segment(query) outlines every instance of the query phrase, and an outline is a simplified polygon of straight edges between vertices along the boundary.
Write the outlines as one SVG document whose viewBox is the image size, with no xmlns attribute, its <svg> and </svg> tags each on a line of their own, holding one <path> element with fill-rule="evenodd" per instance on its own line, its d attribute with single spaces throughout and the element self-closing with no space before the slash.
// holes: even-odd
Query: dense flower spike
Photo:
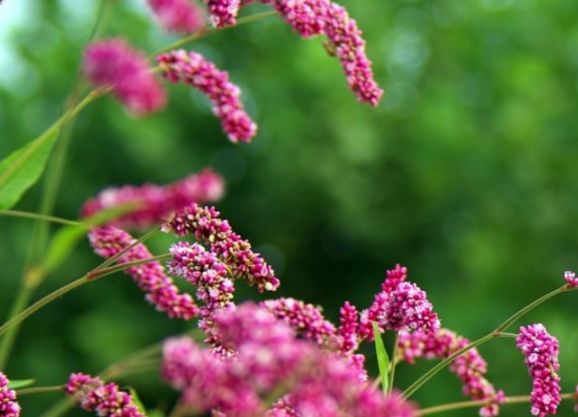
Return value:
<svg viewBox="0 0 578 417">
<path fill-rule="evenodd" d="M 458 357 L 452 362 L 450 369 L 463 382 L 463 393 L 474 400 L 483 400 L 489 403 L 481 408 L 480 415 L 484 417 L 495 417 L 499 411 L 499 404 L 503 402 L 505 397 L 502 391 L 497 392 L 491 383 L 486 379 L 487 367 L 486 361 L 482 358 L 477 349 L 473 348 Z M 441 329 L 436 332 L 416 332 L 412 333 L 400 332 L 398 340 L 398 358 L 413 364 L 417 358 L 438 359 L 446 358 L 469 344 L 469 340 L 447 329 Z"/>
<path fill-rule="evenodd" d="M 4 373 L 0 372 L 0 417 L 19 417 L 20 415 L 21 408 L 17 401 L 16 392 L 13 390 L 8 388 L 9 381 Z"/>
<path fill-rule="evenodd" d="M 213 105 L 213 111 L 221 120 L 223 129 L 232 142 L 249 142 L 256 135 L 257 127 L 245 110 L 240 98 L 240 88 L 230 82 L 228 73 L 217 69 L 215 65 L 198 53 L 180 50 L 160 55 L 156 58 L 165 77 L 172 82 L 184 81 L 208 96 Z"/>
<path fill-rule="evenodd" d="M 172 259 L 169 263 L 169 270 L 171 274 L 182 277 L 190 282 L 197 287 L 197 298 L 205 303 L 200 314 L 205 317 L 215 311 L 225 308 L 230 305 L 233 295 L 235 289 L 232 280 L 228 278 L 227 266 L 218 259 L 213 253 L 206 250 L 199 244 L 190 244 L 187 242 L 178 242 L 170 247 L 170 252 L 172 255 Z"/>
<path fill-rule="evenodd" d="M 198 307 L 189 294 L 179 292 L 178 288 L 174 285 L 170 277 L 166 275 L 163 266 L 158 262 L 152 261 L 146 263 L 129 267 L 124 271 L 130 275 L 140 288 L 147 293 L 146 298 L 151 304 L 155 305 L 158 311 L 166 312 L 169 317 L 173 318 L 190 319 L 197 316 L 200 312 Z M 96 253 L 105 258 L 110 258 L 128 247 L 135 242 L 134 238 L 124 230 L 111 226 L 93 228 L 89 233 L 89 240 Z M 151 254 L 144 244 L 139 243 L 118 258 L 117 264 L 152 258 Z"/>
<path fill-rule="evenodd" d="M 203 13 L 196 3 L 191 0 L 148 0 L 149 5 L 155 14 L 161 25 L 168 31 L 183 33 L 192 33 L 204 28 L 204 18 Z"/>
<path fill-rule="evenodd" d="M 119 100 L 132 112 L 137 115 L 143 115 L 163 108 L 166 103 L 165 92 L 150 70 L 146 57 L 134 49 L 124 41 L 119 39 L 113 39 L 93 43 L 86 49 L 84 59 L 84 73 L 91 82 L 98 86 L 110 87 Z"/>
<path fill-rule="evenodd" d="M 219 218 L 220 213 L 213 207 L 203 207 L 197 204 L 192 204 L 182 210 L 178 211 L 172 219 L 163 225 L 163 230 L 167 232 L 172 231 L 178 236 L 183 236 L 187 234 L 193 234 L 197 240 L 204 242 L 209 246 L 211 251 L 221 258 L 231 269 L 233 275 L 244 280 L 250 285 L 256 285 L 259 292 L 276 290 L 280 283 L 273 270 L 258 253 L 253 252 L 250 243 L 234 232 L 228 222 Z"/>
<path fill-rule="evenodd" d="M 74 398 L 81 408 L 90 412 L 94 412 L 101 417 L 146 417 L 137 407 L 132 396 L 128 393 L 120 390 L 117 384 L 113 383 L 109 383 L 105 384 L 100 378 L 80 373 L 72 373 L 65 388 L 66 393 Z"/>
<path fill-rule="evenodd" d="M 241 4 L 241 0 L 206 0 L 212 23 L 215 27 L 220 28 L 234 25 L 236 22 L 236 18 Z"/>
<path fill-rule="evenodd" d="M 113 220 L 109 224 L 126 228 L 135 227 L 142 228 L 162 223 L 171 214 L 175 211 L 183 208 L 193 202 L 213 202 L 219 200 L 224 192 L 224 179 L 209 168 L 197 174 L 193 174 L 177 182 L 163 186 L 152 184 L 145 184 L 141 186 L 125 186 L 118 188 L 107 188 L 94 198 L 87 201 L 82 210 L 83 217 L 91 216 L 104 210 L 123 205 L 134 205 L 135 209 Z"/>
<path fill-rule="evenodd" d="M 335 336 L 336 331 L 334 325 L 330 322 L 326 320 L 320 308 L 315 306 L 293 298 L 279 298 L 281 299 L 267 300 L 260 304 L 264 307 L 276 317 L 288 323 L 299 335 L 320 345 L 325 345 L 331 341 Z"/>
<path fill-rule="evenodd" d="M 397 265 L 393 270 L 387 271 L 385 280 L 382 285 L 382 289 L 375 297 L 372 305 L 361 313 L 359 329 L 359 338 L 367 340 L 373 340 L 372 322 L 376 322 L 382 330 L 389 330 L 398 331 L 402 330 L 413 331 L 435 332 L 439 329 L 440 323 L 439 319 L 427 297 L 426 293 L 415 284 L 405 281 L 407 277 L 407 268 Z"/>
<path fill-rule="evenodd" d="M 396 394 L 385 396 L 368 384 L 359 382 L 357 371 L 341 358 L 320 348 L 311 341 L 296 339 L 294 331 L 284 321 L 276 319 L 270 312 L 253 304 L 243 304 L 235 311 L 222 312 L 215 316 L 216 328 L 223 343 L 235 351 L 235 355 L 224 359 L 202 348 L 189 338 L 169 339 L 164 345 L 163 375 L 174 387 L 183 391 L 183 401 L 198 413 L 212 409 L 218 414 L 233 417 L 243 417 L 253 415 L 262 415 L 271 396 L 281 395 L 280 400 L 265 414 L 269 417 L 307 416 L 334 417 L 346 415 L 361 417 L 385 415 L 389 417 L 414 417 L 416 412 L 413 407 Z"/>
<path fill-rule="evenodd" d="M 359 343 L 357 332 L 359 321 L 359 314 L 357 308 L 353 305 L 346 301 L 340 310 L 340 324 L 337 330 L 339 350 L 343 353 L 349 353 L 354 352 L 358 349 Z"/>
<path fill-rule="evenodd" d="M 577 277 L 575 272 L 571 271 L 565 271 L 564 274 L 564 278 L 567 284 L 570 288 L 574 288 L 578 287 L 578 277 Z"/>
<path fill-rule="evenodd" d="M 557 408 L 561 400 L 560 387 L 560 378 L 557 374 L 559 367 L 558 357 L 559 351 L 559 344 L 557 339 L 549 334 L 542 324 L 534 324 L 527 326 L 522 326 L 516 340 L 516 345 L 525 356 L 525 363 L 532 378 L 531 409 L 532 414 L 539 417 L 556 414 Z"/>
</svg>

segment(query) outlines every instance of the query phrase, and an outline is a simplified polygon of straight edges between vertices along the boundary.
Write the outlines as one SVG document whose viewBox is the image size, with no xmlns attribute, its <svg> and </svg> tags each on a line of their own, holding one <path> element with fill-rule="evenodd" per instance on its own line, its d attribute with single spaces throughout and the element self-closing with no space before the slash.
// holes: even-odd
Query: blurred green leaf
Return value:
<svg viewBox="0 0 578 417">
<path fill-rule="evenodd" d="M 31 386 L 35 383 L 35 379 L 26 379 L 22 380 L 10 380 L 8 387 L 10 389 L 16 389 L 14 390 L 20 389 Z"/>
<path fill-rule="evenodd" d="M 44 169 L 48 160 L 54 144 L 59 134 L 59 129 L 54 128 L 47 131 L 36 139 L 10 154 L 5 159 L 0 162 L 0 209 L 7 209 L 15 205 L 26 191 L 38 180 Z"/>
<path fill-rule="evenodd" d="M 127 389 L 128 389 L 133 399 L 133 402 L 140 412 L 146 415 L 146 409 L 141 401 L 137 392 L 134 388 L 129 386 Z M 149 416 L 150 417 L 150 413 Z"/>
<path fill-rule="evenodd" d="M 388 392 L 389 386 L 388 372 L 389 366 L 389 358 L 382 339 L 380 330 L 376 323 L 372 322 L 375 344 L 375 348 L 376 352 L 382 390 L 384 393 Z"/>
</svg>

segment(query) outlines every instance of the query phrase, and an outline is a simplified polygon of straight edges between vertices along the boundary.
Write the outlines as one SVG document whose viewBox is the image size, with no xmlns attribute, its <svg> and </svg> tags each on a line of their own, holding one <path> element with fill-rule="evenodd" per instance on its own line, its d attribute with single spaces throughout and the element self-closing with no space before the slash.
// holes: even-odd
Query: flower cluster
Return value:
<svg viewBox="0 0 578 417">
<path fill-rule="evenodd" d="M 84 73 L 91 82 L 101 87 L 110 87 L 119 100 L 132 112 L 137 115 L 143 115 L 163 108 L 166 103 L 166 97 L 163 89 L 149 68 L 146 57 L 139 52 L 131 48 L 125 41 L 117 39 L 94 42 L 85 50 L 84 65 Z"/>
<path fill-rule="evenodd" d="M 5 417 L 19 417 L 20 415 L 21 408 L 17 401 L 16 392 L 8 387 L 9 381 L 4 373 L 0 372 L 0 416 Z"/>
<path fill-rule="evenodd" d="M 440 323 L 439 319 L 427 297 L 426 293 L 413 283 L 405 281 L 407 277 L 407 268 L 398 265 L 392 270 L 388 271 L 380 292 L 375 295 L 372 305 L 367 309 L 361 312 L 359 330 L 359 335 L 362 339 L 373 340 L 372 322 L 377 323 L 380 329 L 397 331 L 404 330 L 412 331 L 416 330 L 428 333 L 434 332 L 439 329 Z"/>
<path fill-rule="evenodd" d="M 139 409 L 134 402 L 132 396 L 128 393 L 120 390 L 117 384 L 113 383 L 104 383 L 100 378 L 80 373 L 74 373 L 70 375 L 68 383 L 65 387 L 65 391 L 68 395 L 72 396 L 82 409 L 90 412 L 94 412 L 101 417 L 146 417 Z"/>
<path fill-rule="evenodd" d="M 215 27 L 221 28 L 234 25 L 236 22 L 236 18 L 241 4 L 241 0 L 205 0 L 211 17 L 211 21 Z"/>
<path fill-rule="evenodd" d="M 184 209 L 179 211 L 167 222 L 162 226 L 165 232 L 172 232 L 179 236 L 193 234 L 197 240 L 206 244 L 214 254 L 223 260 L 229 267 L 233 276 L 244 280 L 250 285 L 256 285 L 259 292 L 276 290 L 280 283 L 273 270 L 260 255 L 252 250 L 251 244 L 233 231 L 227 220 L 223 220 L 219 217 L 220 213 L 214 207 L 204 207 L 194 203 Z"/>
<path fill-rule="evenodd" d="M 148 3 L 162 26 L 169 31 L 183 33 L 190 33 L 198 31 L 204 27 L 204 18 L 203 13 L 197 5 L 191 0 L 148 0 Z"/>
<path fill-rule="evenodd" d="M 578 277 L 577 277 L 575 272 L 571 271 L 565 271 L 564 274 L 564 278 L 567 284 L 570 288 L 574 288 L 578 287 Z"/>
<path fill-rule="evenodd" d="M 480 410 L 481 417 L 495 417 L 499 411 L 499 404 L 503 402 L 505 397 L 502 391 L 496 391 L 492 384 L 486 379 L 487 364 L 475 347 L 454 359 L 449 369 L 463 382 L 463 393 L 474 400 L 488 401 Z M 468 345 L 470 341 L 447 329 L 440 329 L 436 332 L 416 332 L 412 333 L 400 332 L 398 340 L 398 359 L 413 363 L 419 358 L 436 359 L 446 358 Z"/>
<path fill-rule="evenodd" d="M 146 294 L 146 299 L 156 307 L 158 311 L 166 312 L 170 318 L 179 318 L 187 320 L 197 316 L 201 312 L 189 294 L 181 293 L 170 278 L 166 274 L 162 265 L 156 261 L 150 261 L 145 263 L 129 267 L 125 271 Z M 135 239 L 127 232 L 113 226 L 105 226 L 92 229 L 89 233 L 89 240 L 96 253 L 105 258 L 109 258 L 118 254 L 122 251 L 126 251 L 117 259 L 116 263 L 123 263 L 148 259 L 153 256 L 143 243 L 135 244 Z"/>
<path fill-rule="evenodd" d="M 359 340 L 357 332 L 359 321 L 359 313 L 356 307 L 347 301 L 346 301 L 340 309 L 340 324 L 337 331 L 339 350 L 344 353 L 348 353 L 355 352 L 359 346 Z"/>
<path fill-rule="evenodd" d="M 257 127 L 245 110 L 240 98 L 240 88 L 230 82 L 228 73 L 220 70 L 211 62 L 198 53 L 180 50 L 160 55 L 156 58 L 165 77 L 172 82 L 184 81 L 208 96 L 213 105 L 213 111 L 221 120 L 223 129 L 232 142 L 249 142 L 256 135 Z"/>
<path fill-rule="evenodd" d="M 560 387 L 560 378 L 557 374 L 559 367 L 558 357 L 559 351 L 559 344 L 557 339 L 549 334 L 543 325 L 539 324 L 535 324 L 527 326 L 522 326 L 516 340 L 516 345 L 524 355 L 526 365 L 532 378 L 531 409 L 532 414 L 539 417 L 556 414 L 557 408 L 561 400 Z"/>
<path fill-rule="evenodd" d="M 293 416 L 306 416 L 335 417 L 341 415 L 354 415 L 358 417 L 385 415 L 392 417 L 411 417 L 415 415 L 413 407 L 396 394 L 385 396 L 367 384 L 359 382 L 356 371 L 345 361 L 337 356 L 325 351 L 310 341 L 297 339 L 292 329 L 283 321 L 277 319 L 270 312 L 253 304 L 243 304 L 236 311 L 221 312 L 214 317 L 217 332 L 223 344 L 235 352 L 233 356 L 225 358 L 215 355 L 212 351 L 201 348 L 189 338 L 169 339 L 164 346 L 163 376 L 175 388 L 183 391 L 183 402 L 198 412 L 212 410 L 230 417 L 238 417 L 262 414 L 267 409 L 266 400 L 273 394 L 281 397 L 265 414 L 270 417 Z"/>
<path fill-rule="evenodd" d="M 88 217 L 108 209 L 125 205 L 135 206 L 129 212 L 113 220 L 108 224 L 128 228 L 133 227 L 142 228 L 161 223 L 173 212 L 186 206 L 193 201 L 202 202 L 217 201 L 222 197 L 224 190 L 224 181 L 220 175 L 209 169 L 206 169 L 200 173 L 191 175 L 174 183 L 164 186 L 153 184 L 146 184 L 137 187 L 128 185 L 117 188 L 107 188 L 84 204 L 82 211 L 83 217 Z"/>
</svg>

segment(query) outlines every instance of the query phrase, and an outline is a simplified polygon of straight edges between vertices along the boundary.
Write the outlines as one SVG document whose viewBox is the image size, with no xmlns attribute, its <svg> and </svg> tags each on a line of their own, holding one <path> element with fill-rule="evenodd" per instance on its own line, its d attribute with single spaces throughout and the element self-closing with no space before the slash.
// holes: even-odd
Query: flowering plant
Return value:
<svg viewBox="0 0 578 417">
<path fill-rule="evenodd" d="M 21 413 L 20 396 L 60 391 L 71 400 L 46 412 L 47 417 L 59 416 L 72 404 L 100 416 L 139 417 L 152 414 L 140 401 L 136 390 L 124 389 L 115 381 L 126 373 L 154 369 L 180 396 L 169 415 L 176 416 L 208 414 L 231 417 L 312 417 L 365 416 L 414 417 L 477 406 L 483 417 L 497 416 L 502 405 L 528 401 L 533 416 L 555 415 L 561 401 L 576 398 L 576 392 L 563 393 L 558 372 L 559 341 L 540 323 L 522 326 L 516 333 L 508 333 L 511 326 L 545 301 L 578 288 L 578 279 L 573 271 L 565 271 L 560 287 L 521 308 L 488 334 L 472 341 L 445 327 L 426 292 L 408 278 L 408 269 L 398 264 L 388 271 L 372 303 L 363 310 L 344 300 L 337 325 L 328 320 L 320 307 L 290 297 L 235 302 L 236 287 L 244 284 L 268 296 L 279 289 L 281 281 L 268 261 L 211 205 L 224 197 L 224 178 L 209 168 L 167 185 L 146 184 L 109 188 L 84 202 L 79 221 L 11 209 L 42 174 L 53 147 L 80 111 L 101 96 L 112 93 L 130 114 L 141 118 L 168 105 L 169 100 L 161 79 L 188 84 L 207 97 L 224 133 L 232 143 L 250 142 L 258 135 L 257 125 L 245 107 L 240 90 L 227 73 L 197 51 L 181 49 L 211 32 L 276 14 L 303 38 L 323 37 L 326 51 L 340 61 L 346 83 L 359 102 L 377 106 L 383 93 L 375 80 L 360 28 L 345 8 L 330 0 L 261 0 L 273 10 L 239 19 L 238 15 L 251 1 L 229 0 L 206 0 L 206 11 L 189 0 L 148 0 L 150 8 L 163 28 L 186 35 L 150 58 L 121 38 L 90 41 L 85 50 L 79 90 L 87 79 L 93 87 L 80 100 L 74 95 L 63 115 L 35 139 L 0 162 L 0 206 L 2 215 L 33 218 L 43 224 L 50 222 L 66 225 L 55 237 L 53 245 L 25 270 L 22 290 L 15 300 L 9 319 L 0 326 L 0 369 L 5 367 L 19 326 L 29 317 L 65 294 L 120 271 L 130 276 L 145 295 L 145 300 L 166 317 L 191 323 L 194 330 L 184 335 L 173 335 L 160 343 L 123 359 L 95 376 L 71 368 L 68 380 L 52 386 L 36 386 L 33 380 L 11 380 L 0 371 L 0 417 L 18 417 Z M 507 395 L 487 379 L 487 363 L 476 348 L 496 338 L 510 338 L 522 354 L 533 384 L 530 395 Z M 46 276 L 64 261 L 85 234 L 96 254 L 105 260 L 79 278 L 30 304 L 29 299 Z M 459 378 L 468 401 L 423 407 L 410 399 L 412 395 L 446 366 Z M 396 368 L 400 362 L 412 363 L 421 358 L 439 361 L 403 391 L 395 389 Z M 175 240 L 162 255 L 154 255 L 145 243 L 160 233 L 172 235 Z M 374 344 L 380 373 L 370 376 L 362 346 L 368 342 Z M 396 336 L 389 355 L 381 336 L 388 331 Z M 148 232 L 136 239 L 131 232 L 149 228 Z M 204 27 L 205 12 L 214 28 Z M 103 0 L 103 8 L 112 7 L 112 2 Z M 57 173 L 52 181 L 61 181 Z"/>
</svg>

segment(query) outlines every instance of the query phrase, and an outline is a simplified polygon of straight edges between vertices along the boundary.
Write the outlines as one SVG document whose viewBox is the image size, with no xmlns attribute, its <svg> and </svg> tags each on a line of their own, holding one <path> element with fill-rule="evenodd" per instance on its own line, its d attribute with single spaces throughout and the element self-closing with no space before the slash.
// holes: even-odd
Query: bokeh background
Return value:
<svg viewBox="0 0 578 417">
<path fill-rule="evenodd" d="M 110 96 L 100 100 L 80 114 L 75 127 L 54 212 L 61 217 L 76 218 L 82 202 L 108 185 L 170 182 L 210 165 L 227 178 L 227 197 L 217 206 L 238 232 L 249 238 L 274 266 L 283 282 L 277 296 L 292 296 L 323 306 L 327 316 L 335 321 L 340 304 L 347 299 L 365 309 L 384 277 L 384 269 L 401 262 L 410 269 L 410 278 L 427 290 L 445 326 L 473 339 L 486 333 L 516 309 L 562 283 L 563 270 L 578 268 L 578 2 L 574 0 L 387 0 L 341 1 L 364 30 L 377 79 L 387 92 L 383 101 L 376 109 L 358 103 L 347 88 L 337 61 L 326 54 L 319 39 L 304 41 L 276 16 L 216 34 L 190 46 L 229 71 L 232 79 L 242 87 L 244 100 L 259 125 L 259 134 L 252 145 L 233 145 L 225 138 L 204 97 L 183 86 L 170 86 L 170 104 L 166 110 L 145 119 L 133 119 Z M 134 350 L 191 327 L 190 323 L 173 322 L 150 308 L 129 278 L 118 274 L 78 290 L 51 305 L 25 323 L 6 371 L 14 380 L 35 377 L 41 386 L 62 383 L 71 371 L 96 372 Z M 33 138 L 59 116 L 72 85 L 99 1 L 5 0 L 0 9 L 0 151 L 2 157 Z M 542 321 L 561 342 L 562 384 L 566 392 L 574 389 L 578 380 L 577 294 L 565 294 L 525 317 L 523 323 Z M 123 36 L 149 54 L 176 39 L 158 29 L 143 0 L 115 1 L 101 36 Z M 1 313 L 4 318 L 16 293 L 33 228 L 31 221 L 0 217 Z M 530 380 L 512 340 L 498 340 L 480 348 L 490 365 L 489 378 L 511 395 L 530 392 Z M 36 298 L 79 276 L 99 262 L 84 240 L 73 254 L 39 289 Z M 168 409 L 175 397 L 152 373 L 125 378 L 121 382 L 136 386 L 148 408 Z M 414 396 L 424 406 L 463 399 L 457 379 L 445 371 Z M 36 416 L 62 396 L 49 394 L 23 398 L 24 416 Z M 431 363 L 399 366 L 397 385 L 404 388 Z M 37 186 L 17 205 L 18 209 L 37 211 L 41 186 Z M 504 407 L 502 415 L 530 415 L 528 405 Z M 151 244 L 157 253 L 164 252 L 171 238 L 159 237 Z M 242 289 L 238 300 L 259 298 L 254 291 Z M 251 5 L 242 14 L 257 13 L 265 8 Z M 560 415 L 572 415 L 571 404 L 564 403 Z M 452 415 L 475 416 L 476 408 Z M 374 370 L 374 354 L 368 349 L 368 362 Z"/>
</svg>

